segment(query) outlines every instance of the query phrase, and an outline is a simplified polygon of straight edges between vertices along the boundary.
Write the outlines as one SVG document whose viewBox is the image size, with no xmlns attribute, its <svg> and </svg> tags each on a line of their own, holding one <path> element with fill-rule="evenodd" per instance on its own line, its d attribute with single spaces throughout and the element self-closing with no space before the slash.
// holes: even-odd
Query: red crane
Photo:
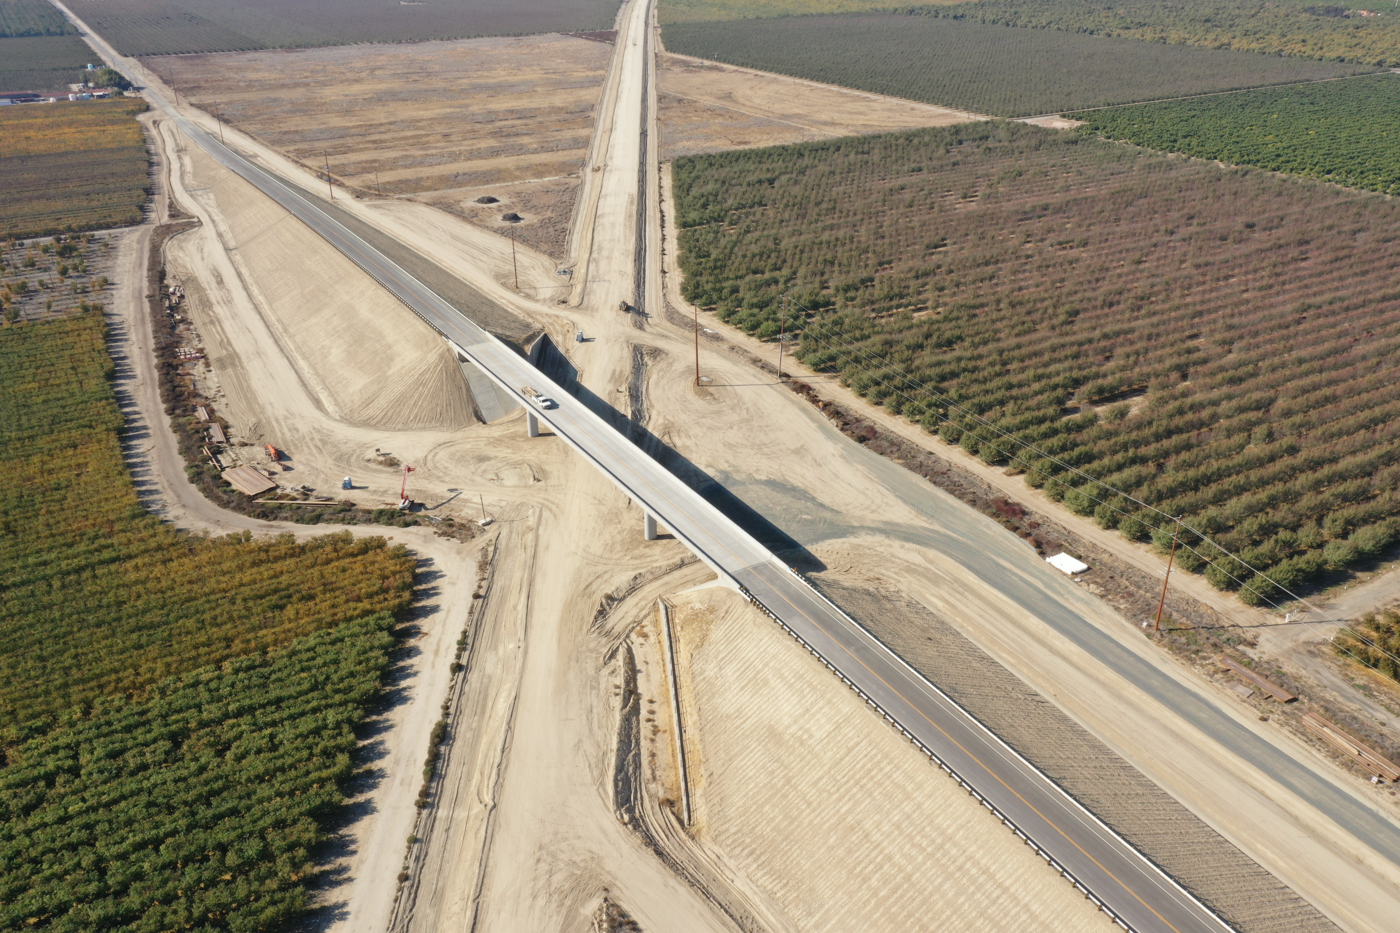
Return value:
<svg viewBox="0 0 1400 933">
<path fill-rule="evenodd" d="M 410 508 L 412 504 L 406 494 L 406 485 L 407 475 L 416 469 L 411 466 L 405 465 L 403 468 L 403 480 L 401 486 L 400 509 L 406 509 Z"/>
</svg>

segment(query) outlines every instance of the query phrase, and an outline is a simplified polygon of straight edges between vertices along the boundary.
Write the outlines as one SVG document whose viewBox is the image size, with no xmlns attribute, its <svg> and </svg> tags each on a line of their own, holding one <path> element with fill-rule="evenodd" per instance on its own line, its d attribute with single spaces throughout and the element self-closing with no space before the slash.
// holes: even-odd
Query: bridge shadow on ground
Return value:
<svg viewBox="0 0 1400 933">
<path fill-rule="evenodd" d="M 808 574 L 827 569 L 808 549 L 737 497 L 712 477 L 641 424 L 632 420 L 579 382 L 577 369 L 546 335 L 541 338 L 533 355 L 539 369 L 555 381 L 616 430 L 628 437 L 650 456 L 790 566 Z"/>
</svg>

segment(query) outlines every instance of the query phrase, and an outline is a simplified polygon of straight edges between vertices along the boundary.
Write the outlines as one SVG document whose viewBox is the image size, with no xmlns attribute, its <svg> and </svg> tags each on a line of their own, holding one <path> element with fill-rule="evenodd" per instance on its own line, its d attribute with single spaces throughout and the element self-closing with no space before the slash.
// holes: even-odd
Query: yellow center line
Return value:
<svg viewBox="0 0 1400 933">
<path fill-rule="evenodd" d="M 1002 778 L 882 676 L 844 645 L 824 626 L 786 598 L 780 591 L 774 588 L 774 594 L 811 625 L 821 632 L 848 657 L 881 683 L 1017 799 L 1175 933 L 1181 933 L 1176 927 L 1124 882 Z M 679 514 L 684 516 L 684 510 L 622 458 L 613 453 L 587 428 L 561 410 L 559 414 L 574 430 L 588 438 L 596 448 L 616 463 L 642 485 Z M 356 263 L 367 270 L 372 267 L 384 277 L 392 279 L 409 295 L 416 291 L 378 263 L 381 254 L 366 255 L 353 240 L 345 242 L 342 251 L 353 252 Z M 691 524 L 740 565 L 740 571 L 761 566 L 768 560 L 748 565 L 723 542 L 701 524 L 692 520 Z M 601 467 L 603 458 L 595 454 L 589 454 Z M 616 476 L 619 471 L 603 467 Z M 542 415 L 551 426 L 553 419 Z M 763 579 L 757 570 L 753 573 Z M 671 531 L 678 531 L 672 524 Z M 733 580 L 733 572 L 727 572 Z M 640 455 L 646 455 L 638 449 Z"/>
<path fill-rule="evenodd" d="M 1181 933 L 1177 928 L 1116 875 L 1088 852 L 1055 823 L 1005 781 L 976 755 L 964 746 L 872 668 L 838 641 L 831 632 L 809 616 L 775 589 L 774 594 L 821 631 L 849 657 L 866 670 L 940 733 L 1059 834 L 1172 930 Z"/>
<path fill-rule="evenodd" d="M 952 736 L 899 690 L 836 639 L 827 628 L 789 600 L 775 588 L 773 593 L 800 616 L 825 635 L 850 658 L 857 663 L 926 721 L 1064 839 L 1175 933 L 1180 933 L 1179 929 L 1139 895 L 1112 871 L 1086 850 L 1057 824 L 998 775 L 983 760 Z M 674 509 L 677 505 L 665 494 L 623 461 L 619 459 L 620 463 L 639 481 Z M 561 411 L 568 423 L 596 444 L 600 443 L 588 430 Z M 737 562 L 743 563 L 729 548 L 702 527 L 696 526 Z"/>
</svg>

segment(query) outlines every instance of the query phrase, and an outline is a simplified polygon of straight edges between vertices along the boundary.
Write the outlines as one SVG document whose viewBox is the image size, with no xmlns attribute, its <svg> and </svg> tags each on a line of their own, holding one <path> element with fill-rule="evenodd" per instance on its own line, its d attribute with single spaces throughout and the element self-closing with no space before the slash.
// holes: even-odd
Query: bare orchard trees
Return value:
<svg viewBox="0 0 1400 933">
<path fill-rule="evenodd" d="M 761 337 L 775 332 L 781 295 L 806 310 L 799 353 L 808 365 L 838 372 L 851 388 L 990 462 L 1006 464 L 1073 510 L 1127 535 L 1169 545 L 1175 514 L 1237 558 L 1188 533 L 1181 563 L 1251 602 L 1265 601 L 1374 560 L 1400 538 L 1400 300 L 1390 270 L 1400 266 L 1400 205 L 1373 195 L 1176 158 L 1015 124 L 976 124 L 679 160 L 675 178 L 686 296 Z"/>
</svg>

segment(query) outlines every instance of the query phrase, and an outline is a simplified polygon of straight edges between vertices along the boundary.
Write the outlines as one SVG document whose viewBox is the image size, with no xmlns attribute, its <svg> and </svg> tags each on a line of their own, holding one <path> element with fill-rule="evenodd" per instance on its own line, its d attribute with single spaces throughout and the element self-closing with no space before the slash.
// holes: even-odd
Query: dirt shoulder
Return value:
<svg viewBox="0 0 1400 933">
<path fill-rule="evenodd" d="M 1115 535 L 1100 544 L 1095 525 L 1085 529 L 1025 493 L 1018 478 L 963 471 L 959 455 L 925 445 L 831 380 L 785 362 L 784 370 L 811 385 L 825 413 L 775 380 L 776 346 L 754 342 L 700 311 L 702 386 L 691 388 L 693 309 L 680 298 L 678 276 L 667 276 L 667 309 L 655 330 L 679 337 L 670 366 L 649 383 L 661 395 L 648 407 L 668 414 L 662 436 L 812 554 L 812 562 L 846 574 L 867 575 L 908 560 L 908 568 L 879 592 L 914 596 L 1227 838 L 1333 918 L 1370 930 L 1398 902 L 1394 863 L 1354 837 L 1313 799 L 1294 795 L 1278 777 L 1287 772 L 1313 783 L 1343 809 L 1361 804 L 1372 812 L 1395 813 L 1395 799 L 1291 729 L 1293 717 L 1241 700 L 1214 668 L 1210 643 L 1188 646 L 1200 663 L 1187 664 L 1144 639 L 1141 625 L 1155 613 L 1164 561 L 1145 549 L 1108 564 L 1122 544 Z M 1239 633 L 1242 649 L 1256 630 L 1215 590 L 1195 595 L 1175 586 L 1167 608 L 1184 622 L 1197 610 L 1207 632 L 1217 612 L 1222 632 Z M 1076 582 L 1047 567 L 1027 538 L 1064 534 L 1041 544 L 1055 546 L 1079 540 L 1093 569 Z M 1134 605 L 1106 601 L 1110 573 L 1138 591 Z M 944 491 L 976 501 L 975 511 L 944 505 Z M 1327 697 L 1326 691 L 1297 671 L 1309 699 Z M 667 230 L 665 267 L 672 270 L 674 240 Z M 818 443 L 824 432 L 835 432 L 845 444 Z M 948 477 L 947 490 L 921 478 Z M 708 439 L 725 430 L 723 451 Z"/>
<path fill-rule="evenodd" d="M 687 155 L 943 125 L 987 119 L 982 115 L 859 91 L 663 52 L 657 59 L 659 111 L 663 161 Z"/>
</svg>

